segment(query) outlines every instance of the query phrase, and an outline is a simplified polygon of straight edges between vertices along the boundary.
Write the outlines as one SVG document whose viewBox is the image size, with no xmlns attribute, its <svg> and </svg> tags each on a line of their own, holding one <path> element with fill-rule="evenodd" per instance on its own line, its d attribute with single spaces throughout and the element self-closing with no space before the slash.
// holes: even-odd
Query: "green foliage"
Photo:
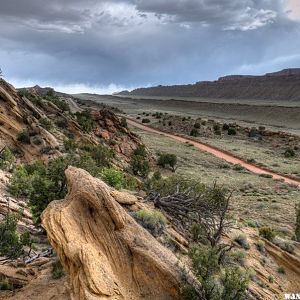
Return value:
<svg viewBox="0 0 300 300">
<path fill-rule="evenodd" d="M 277 272 L 280 274 L 285 274 L 286 273 L 284 267 L 281 266 L 277 268 Z"/>
<path fill-rule="evenodd" d="M 274 241 L 272 240 L 274 239 L 276 235 L 274 229 L 268 226 L 264 226 L 259 229 L 259 235 L 264 238 L 270 241 Z"/>
<path fill-rule="evenodd" d="M 241 234 L 237 236 L 234 239 L 235 243 L 236 242 L 245 249 L 248 250 L 250 249 L 250 246 L 247 240 L 247 238 L 245 234 Z"/>
<path fill-rule="evenodd" d="M 231 127 L 228 129 L 228 135 L 236 135 L 237 133 L 235 128 Z"/>
<path fill-rule="evenodd" d="M 135 150 L 134 149 L 133 155 L 144 157 L 148 156 L 147 155 L 146 149 L 144 144 L 139 144 Z"/>
<path fill-rule="evenodd" d="M 244 300 L 246 295 L 246 291 L 248 286 L 249 280 L 247 274 L 237 267 L 233 267 L 235 268 L 228 268 L 225 270 L 225 274 L 221 277 L 221 281 L 223 286 L 223 291 L 222 291 L 220 299 L 225 300 Z"/>
<path fill-rule="evenodd" d="M 0 156 L 0 169 L 5 170 L 9 170 L 11 169 L 13 164 L 15 160 L 15 157 L 11 150 L 9 148 L 5 147 L 1 153 Z"/>
<path fill-rule="evenodd" d="M 28 175 L 27 171 L 24 166 L 20 165 L 21 166 L 17 166 L 13 172 L 12 176 L 11 176 L 8 188 L 10 193 L 14 196 L 17 197 L 25 196 L 25 197 L 29 195 L 31 191 L 30 177 Z"/>
<path fill-rule="evenodd" d="M 73 152 L 78 148 L 78 144 L 75 139 L 69 138 L 67 139 L 65 139 L 64 142 L 64 147 L 67 152 Z"/>
<path fill-rule="evenodd" d="M 55 279 L 59 279 L 64 276 L 65 273 L 64 272 L 61 262 L 58 260 L 57 259 L 54 263 L 53 261 L 51 273 L 52 274 L 52 278 Z"/>
<path fill-rule="evenodd" d="M 195 288 L 194 288 L 190 285 L 187 284 L 185 285 L 181 288 L 181 295 L 182 295 L 184 300 L 198 300 L 199 298 L 196 292 Z"/>
<path fill-rule="evenodd" d="M 296 206 L 296 222 L 295 233 L 295 237 L 296 241 L 300 242 L 300 201 Z"/>
<path fill-rule="evenodd" d="M 4 256 L 12 259 L 20 257 L 24 252 L 23 247 L 31 244 L 30 234 L 26 232 L 21 235 L 17 234 L 17 224 L 20 218 L 20 215 L 12 213 L 8 213 L 5 217 L 0 223 L 0 256 Z"/>
<path fill-rule="evenodd" d="M 291 148 L 289 148 L 285 150 L 284 155 L 286 158 L 290 158 L 295 156 L 296 155 L 295 151 Z"/>
<path fill-rule="evenodd" d="M 125 117 L 122 117 L 121 120 L 121 126 L 125 128 L 129 128 L 128 127 L 127 121 Z"/>
<path fill-rule="evenodd" d="M 201 128 L 201 124 L 197 122 L 194 124 L 194 128 L 199 129 Z"/>
<path fill-rule="evenodd" d="M 151 122 L 150 119 L 146 118 L 143 118 L 142 121 L 142 123 L 150 123 Z"/>
<path fill-rule="evenodd" d="M 173 172 L 175 172 L 177 163 L 177 156 L 174 154 L 164 153 L 159 155 L 157 162 L 158 165 L 164 168 L 168 166 L 169 167 L 171 168 Z"/>
<path fill-rule="evenodd" d="M 29 133 L 27 129 L 24 129 L 24 130 L 18 133 L 17 138 L 18 141 L 24 144 L 30 144 L 30 137 Z"/>
<path fill-rule="evenodd" d="M 150 165 L 147 159 L 143 157 L 138 155 L 134 155 L 131 160 L 131 168 L 134 175 L 137 175 L 142 177 L 145 178 L 147 177 L 150 171 Z"/>
<path fill-rule="evenodd" d="M 90 133 L 95 127 L 95 123 L 92 118 L 91 115 L 90 111 L 84 110 L 86 111 L 80 112 L 76 112 L 76 115 L 75 113 L 78 122 L 82 128 L 84 132 Z"/>
<path fill-rule="evenodd" d="M 256 127 L 252 127 L 249 132 L 249 137 L 253 138 L 257 136 L 259 132 L 258 131 Z"/>
<path fill-rule="evenodd" d="M 199 132 L 198 129 L 194 128 L 193 128 L 190 133 L 190 136 L 197 137 L 199 136 Z"/>
<path fill-rule="evenodd" d="M 163 214 L 160 211 L 154 210 L 143 209 L 133 214 L 135 220 L 155 236 L 158 236 L 162 234 L 166 226 L 166 219 Z"/>
<path fill-rule="evenodd" d="M 100 175 L 104 182 L 105 182 L 109 185 L 117 189 L 121 189 L 121 188 L 125 187 L 125 178 L 124 173 L 120 171 L 113 168 L 105 168 L 101 171 Z"/>
<path fill-rule="evenodd" d="M 45 117 L 46 118 L 42 118 L 39 120 L 39 124 L 44 128 L 47 130 L 51 130 L 53 126 L 52 122 L 47 118 Z"/>
<path fill-rule="evenodd" d="M 94 159 L 98 167 L 109 167 L 111 164 L 111 162 L 115 155 L 114 151 L 110 148 L 107 147 L 103 145 L 99 145 L 92 147 L 92 148 L 90 152 L 91 157 Z"/>
<path fill-rule="evenodd" d="M 227 123 L 224 123 L 222 127 L 222 128 L 224 131 L 228 131 L 230 127 Z"/>
</svg>

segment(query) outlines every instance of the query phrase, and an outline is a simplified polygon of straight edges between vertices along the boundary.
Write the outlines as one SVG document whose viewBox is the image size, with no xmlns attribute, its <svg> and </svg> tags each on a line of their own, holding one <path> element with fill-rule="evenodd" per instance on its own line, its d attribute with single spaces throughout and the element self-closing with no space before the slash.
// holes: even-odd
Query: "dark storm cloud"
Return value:
<svg viewBox="0 0 300 300">
<path fill-rule="evenodd" d="M 8 1 L 0 0 L 0 63 L 7 77 L 20 84 L 26 81 L 62 86 L 79 84 L 91 87 L 114 84 L 131 87 L 150 84 L 164 84 L 193 82 L 202 79 L 212 79 L 224 74 L 233 72 L 256 73 L 271 71 L 283 67 L 300 65 L 299 49 L 300 43 L 299 23 L 297 19 L 297 12 L 293 11 L 293 19 L 290 19 L 286 9 L 293 10 L 293 5 L 285 7 L 282 0 L 234 0 L 230 1 L 212 0 L 130 0 L 126 1 L 72 0 L 63 1 L 57 0 L 48 1 L 34 0 L 21 1 L 13 0 Z"/>
</svg>

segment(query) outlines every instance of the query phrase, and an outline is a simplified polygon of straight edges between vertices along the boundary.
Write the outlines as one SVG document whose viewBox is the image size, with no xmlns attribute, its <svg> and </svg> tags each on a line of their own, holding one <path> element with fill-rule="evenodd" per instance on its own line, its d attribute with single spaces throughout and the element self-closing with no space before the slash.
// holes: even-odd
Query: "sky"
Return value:
<svg viewBox="0 0 300 300">
<path fill-rule="evenodd" d="M 57 90 L 70 93 L 87 92 L 105 94 L 136 87 L 193 83 L 202 80 L 214 80 L 221 76 L 232 74 L 262 74 L 286 68 L 300 67 L 300 0 L 110 0 L 50 0 L 0 0 L 0 66 L 6 79 L 17 87 L 39 85 L 53 87 Z"/>
</svg>

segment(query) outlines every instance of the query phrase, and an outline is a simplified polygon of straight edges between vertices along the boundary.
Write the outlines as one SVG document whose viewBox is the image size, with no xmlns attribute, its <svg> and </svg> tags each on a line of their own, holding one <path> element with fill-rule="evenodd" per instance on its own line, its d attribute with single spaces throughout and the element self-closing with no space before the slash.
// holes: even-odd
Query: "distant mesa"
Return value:
<svg viewBox="0 0 300 300">
<path fill-rule="evenodd" d="M 159 86 L 147 88 L 142 88 L 136 89 L 130 92 L 124 90 L 116 95 L 133 96 L 178 97 L 189 97 L 229 99 L 243 99 L 248 100 L 252 99 L 259 100 L 273 100 L 296 101 L 300 101 L 300 68 L 291 68 L 289 69 L 285 69 L 278 72 L 270 73 L 263 75 L 234 75 L 224 76 L 215 81 L 199 81 L 194 84 L 166 86 Z"/>
</svg>

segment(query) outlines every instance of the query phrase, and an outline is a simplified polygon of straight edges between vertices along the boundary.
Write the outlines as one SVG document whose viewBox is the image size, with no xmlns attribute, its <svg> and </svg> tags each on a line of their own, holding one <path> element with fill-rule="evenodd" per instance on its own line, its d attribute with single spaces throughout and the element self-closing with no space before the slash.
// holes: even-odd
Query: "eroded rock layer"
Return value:
<svg viewBox="0 0 300 300">
<path fill-rule="evenodd" d="M 149 233 L 139 225 L 135 221 L 113 197 L 109 187 L 100 180 L 92 177 L 85 171 L 70 166 L 65 173 L 68 179 L 69 192 L 64 200 L 52 202 L 44 212 L 42 216 L 42 223 L 47 232 L 49 240 L 57 252 L 64 267 L 70 277 L 70 283 L 72 291 L 72 298 L 77 300 L 120 299 L 152 299 L 158 300 L 179 299 L 179 290 L 181 278 L 181 269 L 176 258 L 173 253 L 166 249 Z"/>
</svg>

